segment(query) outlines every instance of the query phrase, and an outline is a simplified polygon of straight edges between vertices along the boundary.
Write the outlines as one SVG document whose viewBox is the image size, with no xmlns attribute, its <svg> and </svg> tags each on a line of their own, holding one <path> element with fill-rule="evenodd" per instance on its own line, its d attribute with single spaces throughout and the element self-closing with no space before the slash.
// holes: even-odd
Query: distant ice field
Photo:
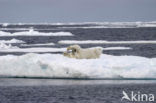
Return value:
<svg viewBox="0 0 156 103">
<path fill-rule="evenodd" d="M 8 55 L 6 54 L 21 55 L 32 52 L 39 53 L 59 53 L 59 54 L 63 52 L 62 48 L 65 48 L 70 45 L 74 44 L 78 44 L 84 48 L 92 47 L 96 47 L 98 46 L 104 48 L 103 52 L 104 54 L 117 55 L 115 56 L 127 55 L 140 56 L 145 57 L 152 58 L 156 57 L 156 22 L 112 22 L 114 23 L 109 22 L 97 23 L 99 22 L 95 23 L 50 23 L 36 24 L 32 23 L 28 24 L 16 23 L 18 24 L 1 23 L 0 26 L 0 55 Z"/>
</svg>

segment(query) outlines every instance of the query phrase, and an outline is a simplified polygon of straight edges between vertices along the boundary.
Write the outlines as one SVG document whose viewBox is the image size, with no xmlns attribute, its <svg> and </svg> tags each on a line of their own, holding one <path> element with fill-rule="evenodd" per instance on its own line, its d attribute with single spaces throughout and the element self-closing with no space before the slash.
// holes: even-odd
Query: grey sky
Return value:
<svg viewBox="0 0 156 103">
<path fill-rule="evenodd" d="M 0 0 L 0 22 L 3 23 L 3 22 L 16 23 L 20 22 L 29 23 L 34 22 L 32 23 L 55 22 L 97 22 L 112 21 L 110 22 L 119 21 L 156 21 L 156 0 Z"/>
</svg>

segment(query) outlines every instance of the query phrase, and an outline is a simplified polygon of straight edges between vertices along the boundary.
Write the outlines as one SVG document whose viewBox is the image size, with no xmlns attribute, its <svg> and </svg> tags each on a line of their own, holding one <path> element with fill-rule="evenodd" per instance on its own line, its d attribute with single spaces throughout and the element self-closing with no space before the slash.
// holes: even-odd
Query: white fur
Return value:
<svg viewBox="0 0 156 103">
<path fill-rule="evenodd" d="M 64 56 L 66 56 L 70 58 L 83 59 L 94 59 L 99 58 L 102 53 L 102 49 L 100 48 L 85 48 L 87 49 L 82 48 L 78 45 L 72 45 L 68 47 L 67 48 L 67 52 L 65 52 L 64 51 Z M 72 50 L 72 52 L 68 52 L 69 50 Z"/>
</svg>

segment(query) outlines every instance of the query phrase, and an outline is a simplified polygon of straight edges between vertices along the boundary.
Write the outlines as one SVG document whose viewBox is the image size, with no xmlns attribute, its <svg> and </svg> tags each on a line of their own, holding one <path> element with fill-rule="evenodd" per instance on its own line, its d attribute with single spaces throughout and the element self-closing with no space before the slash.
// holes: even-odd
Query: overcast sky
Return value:
<svg viewBox="0 0 156 103">
<path fill-rule="evenodd" d="M 108 21 L 112 22 L 117 21 L 156 21 L 156 0 L 0 0 L 0 22 L 2 23 L 6 22 L 11 23 L 17 23 L 21 22 L 26 23 L 32 23 L 30 22 L 37 23 L 42 23 L 47 22 L 51 23 L 62 22 L 103 22 Z"/>
</svg>

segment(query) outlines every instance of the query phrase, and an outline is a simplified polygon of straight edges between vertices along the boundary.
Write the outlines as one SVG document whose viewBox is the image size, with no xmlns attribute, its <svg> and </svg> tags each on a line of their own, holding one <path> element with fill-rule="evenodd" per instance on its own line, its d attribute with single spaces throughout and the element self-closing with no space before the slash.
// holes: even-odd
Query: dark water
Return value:
<svg viewBox="0 0 156 103">
<path fill-rule="evenodd" d="M 58 48 L 70 46 L 68 45 L 58 44 L 58 41 L 63 40 L 99 40 L 118 41 L 127 41 L 146 40 L 155 40 L 156 38 L 156 27 L 147 27 L 127 28 L 81 28 L 67 28 L 70 27 L 85 27 L 96 26 L 96 24 L 89 25 L 85 24 L 86 25 L 9 25 L 6 27 L 2 27 L 4 26 L 0 25 L 1 30 L 12 33 L 22 31 L 27 31 L 31 28 L 32 28 L 36 31 L 43 32 L 70 32 L 75 35 L 73 36 L 59 36 L 61 37 L 55 36 L 27 36 L 21 37 L 23 36 L 7 37 L 0 37 L 0 40 L 9 40 L 13 38 L 14 38 L 25 41 L 27 44 L 46 43 L 52 42 L 56 44 L 53 46 L 44 46 L 45 47 L 56 47 Z M 130 47 L 133 49 L 125 50 L 110 50 L 104 51 L 102 52 L 106 54 L 117 55 L 129 55 L 142 56 L 152 58 L 152 57 L 156 57 L 156 45 L 154 44 L 81 44 L 82 47 L 92 47 L 96 46 L 107 47 L 116 47 L 121 46 L 126 47 Z M 18 44 L 13 44 L 14 46 L 18 46 L 21 48 L 29 48 L 27 47 L 21 46 Z M 10 54 L 20 55 L 25 53 L 9 53 Z M 1 53 L 1 55 L 4 55 L 9 54 L 7 53 Z M 22 29 L 26 29 L 27 30 L 22 30 Z M 40 47 L 44 47 L 42 46 L 40 46 Z"/>
<path fill-rule="evenodd" d="M 155 84 L 156 86 L 156 81 L 150 80 L 98 80 L 69 80 L 41 79 L 12 79 L 2 78 L 4 79 L 0 79 L 1 84 L 0 85 L 0 103 L 136 103 L 134 102 L 129 102 L 131 101 L 125 100 L 121 101 L 122 95 L 123 97 L 122 91 L 125 91 L 128 95 L 132 90 L 136 93 L 140 92 L 140 93 L 156 95 L 156 89 Z M 143 102 L 136 102 L 137 103 L 153 103 L 151 102 L 141 101 Z"/>
</svg>

